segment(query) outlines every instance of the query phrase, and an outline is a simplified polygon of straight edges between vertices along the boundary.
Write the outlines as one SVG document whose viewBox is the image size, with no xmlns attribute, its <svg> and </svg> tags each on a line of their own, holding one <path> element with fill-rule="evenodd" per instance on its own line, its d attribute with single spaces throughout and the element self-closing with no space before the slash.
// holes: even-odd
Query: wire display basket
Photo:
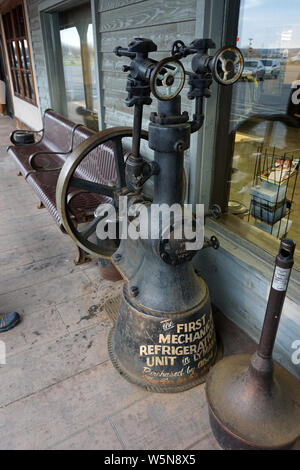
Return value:
<svg viewBox="0 0 300 470">
<path fill-rule="evenodd" d="M 299 158 L 296 158 L 288 152 L 282 155 L 278 155 L 274 146 L 273 152 L 270 153 L 269 149 L 265 149 L 265 151 L 262 146 L 258 148 L 255 164 L 252 186 L 250 191 L 251 199 L 248 217 L 248 221 L 250 221 L 250 217 L 254 217 L 254 225 L 278 238 L 282 238 L 286 236 L 292 225 L 291 216 L 295 193 L 299 167 Z"/>
</svg>

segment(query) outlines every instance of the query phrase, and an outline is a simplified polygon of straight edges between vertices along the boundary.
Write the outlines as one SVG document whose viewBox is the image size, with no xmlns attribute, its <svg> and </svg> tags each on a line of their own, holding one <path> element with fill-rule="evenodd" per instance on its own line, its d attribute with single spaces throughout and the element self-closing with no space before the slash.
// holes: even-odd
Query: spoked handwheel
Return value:
<svg viewBox="0 0 300 470">
<path fill-rule="evenodd" d="M 123 139 L 132 137 L 134 129 L 125 127 L 117 127 L 104 130 L 90 137 L 77 147 L 67 159 L 59 175 L 56 192 L 56 202 L 58 211 L 66 231 L 81 249 L 91 254 L 105 258 L 110 258 L 118 246 L 118 240 L 97 240 L 96 232 L 98 224 L 108 212 L 101 210 L 101 205 L 108 203 L 114 205 L 121 189 L 126 186 L 125 175 L 125 156 L 131 152 L 124 150 Z M 116 171 L 116 179 L 102 185 L 103 177 L 95 175 L 96 168 L 101 166 L 100 158 L 112 158 L 113 154 Z M 91 162 L 87 161 L 92 151 L 103 144 L 107 144 L 111 154 L 105 156 L 105 150 L 99 153 L 99 164 L 94 157 Z M 80 224 L 77 223 L 78 219 L 74 214 L 77 198 L 77 206 L 81 204 L 80 199 L 84 199 L 82 211 L 84 215 Z M 92 173 L 92 181 L 84 177 L 84 166 L 88 170 L 87 175 Z M 141 135 L 142 139 L 148 140 L 148 132 L 142 131 Z M 89 165 L 93 165 L 93 171 L 91 171 Z M 112 162 L 105 162 L 109 166 Z M 111 222 L 117 224 L 117 220 Z"/>
<path fill-rule="evenodd" d="M 244 67 L 244 60 L 243 56 L 241 52 L 237 47 L 231 46 L 227 46 L 218 50 L 214 57 L 212 61 L 212 70 L 215 80 L 219 83 L 223 85 L 231 85 L 241 78 Z"/>
<path fill-rule="evenodd" d="M 151 74 L 150 83 L 151 91 L 156 98 L 163 101 L 173 100 L 181 91 L 184 85 L 185 81 L 185 71 L 183 66 L 180 61 L 176 60 L 172 57 L 168 57 L 157 63 Z"/>
</svg>

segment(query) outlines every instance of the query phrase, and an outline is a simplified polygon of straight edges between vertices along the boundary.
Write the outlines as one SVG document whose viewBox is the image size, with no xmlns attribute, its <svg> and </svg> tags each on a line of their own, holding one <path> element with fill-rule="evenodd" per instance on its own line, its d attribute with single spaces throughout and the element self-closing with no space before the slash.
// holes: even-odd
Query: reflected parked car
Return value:
<svg viewBox="0 0 300 470">
<path fill-rule="evenodd" d="M 265 77 L 265 69 L 264 65 L 261 60 L 257 59 L 245 59 L 244 66 L 244 68 L 242 76 L 243 79 L 254 79 L 258 81 L 263 81 Z"/>
<path fill-rule="evenodd" d="M 265 78 L 272 78 L 276 79 L 279 76 L 280 72 L 280 62 L 278 59 L 274 59 L 262 58 L 261 61 L 263 64 L 265 68 Z"/>
<path fill-rule="evenodd" d="M 298 52 L 298 54 L 290 58 L 289 61 L 290 62 L 294 64 L 298 64 L 296 65 L 300 64 L 300 55 Z"/>
</svg>

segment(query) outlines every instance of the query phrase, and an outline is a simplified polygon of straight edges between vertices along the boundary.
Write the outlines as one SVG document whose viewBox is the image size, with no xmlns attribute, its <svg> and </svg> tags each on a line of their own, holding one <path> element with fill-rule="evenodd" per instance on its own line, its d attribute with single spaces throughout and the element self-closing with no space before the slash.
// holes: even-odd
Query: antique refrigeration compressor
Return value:
<svg viewBox="0 0 300 470">
<path fill-rule="evenodd" d="M 176 392 L 185 390 L 203 382 L 206 373 L 222 353 L 216 338 L 208 289 L 205 283 L 194 270 L 192 259 L 199 249 L 187 249 L 187 237 L 174 237 L 177 222 L 173 216 L 166 227 L 160 215 L 153 217 L 150 213 L 154 205 L 172 207 L 175 203 L 183 208 L 185 195 L 184 152 L 190 147 L 190 135 L 199 130 L 203 123 L 203 99 L 210 96 L 210 89 L 213 79 L 224 85 L 231 85 L 240 78 L 243 68 L 243 56 L 237 47 L 224 47 L 214 55 L 209 55 L 208 50 L 216 47 L 211 39 L 196 39 L 188 47 L 181 41 L 175 41 L 170 57 L 157 61 L 149 57 L 149 53 L 157 51 L 157 46 L 151 39 L 135 38 L 127 48 L 117 47 L 114 51 L 117 56 L 131 59 L 130 65 L 123 65 L 123 71 L 128 72 L 126 105 L 135 109 L 133 127 L 119 127 L 107 129 L 86 140 L 74 150 L 61 171 L 57 187 L 57 206 L 66 230 L 80 247 L 93 254 L 111 259 L 125 280 L 120 306 L 108 342 L 110 357 L 115 367 L 126 379 L 151 391 L 164 392 Z M 68 203 L 68 194 L 74 187 L 80 190 L 103 195 L 109 197 L 116 212 L 116 217 L 110 214 L 108 223 L 118 227 L 119 237 L 118 242 L 96 238 L 98 224 L 103 221 L 105 209 L 100 205 L 96 211 L 94 220 L 83 228 L 74 226 Z M 76 178 L 76 169 L 94 148 L 108 142 L 112 145 L 117 171 L 117 181 L 110 185 L 100 184 Z M 135 213 L 127 217 L 132 207 L 138 207 L 147 214 L 149 236 L 137 239 L 120 236 L 120 227 L 136 221 L 137 228 L 140 220 Z M 195 113 L 190 121 L 188 113 L 181 111 L 181 93 L 187 76 L 189 87 L 188 98 L 195 101 Z M 158 101 L 158 111 L 150 115 L 149 133 L 142 130 L 143 106 L 152 104 L 151 93 Z M 149 148 L 154 151 L 154 160 L 141 157 L 142 141 L 148 141 Z M 154 182 L 154 198 L 145 196 L 145 184 L 151 177 Z M 192 55 L 192 71 L 186 72 L 180 59 Z M 204 216 L 220 217 L 220 211 L 217 205 Z M 218 240 L 213 237 L 202 246 L 218 248 Z M 127 204 L 125 215 L 119 201 L 126 197 Z M 128 137 L 133 139 L 128 149 Z"/>
</svg>

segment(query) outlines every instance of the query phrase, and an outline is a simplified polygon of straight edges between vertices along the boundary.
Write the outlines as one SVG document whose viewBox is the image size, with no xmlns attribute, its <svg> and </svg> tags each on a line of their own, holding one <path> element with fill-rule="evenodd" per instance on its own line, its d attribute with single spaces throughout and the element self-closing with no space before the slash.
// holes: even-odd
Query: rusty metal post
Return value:
<svg viewBox="0 0 300 470">
<path fill-rule="evenodd" d="M 276 258 L 275 267 L 260 341 L 257 351 L 252 357 L 248 355 L 238 355 L 227 357 L 213 368 L 207 380 L 206 392 L 209 408 L 211 427 L 216 438 L 224 449 L 242 450 L 255 449 L 291 449 L 300 434 L 300 384 L 291 374 L 278 364 L 273 362 L 272 355 L 277 332 L 292 267 L 294 263 L 293 257 L 295 249 L 295 243 L 289 239 L 284 239 L 281 243 L 279 252 Z"/>
<path fill-rule="evenodd" d="M 284 239 L 281 243 L 279 253 L 276 258 L 271 288 L 270 292 L 262 331 L 258 350 L 258 354 L 263 358 L 271 358 L 281 315 L 282 310 L 290 275 L 294 262 L 293 256 L 295 249 L 295 244 L 293 240 L 289 239 Z"/>
</svg>

